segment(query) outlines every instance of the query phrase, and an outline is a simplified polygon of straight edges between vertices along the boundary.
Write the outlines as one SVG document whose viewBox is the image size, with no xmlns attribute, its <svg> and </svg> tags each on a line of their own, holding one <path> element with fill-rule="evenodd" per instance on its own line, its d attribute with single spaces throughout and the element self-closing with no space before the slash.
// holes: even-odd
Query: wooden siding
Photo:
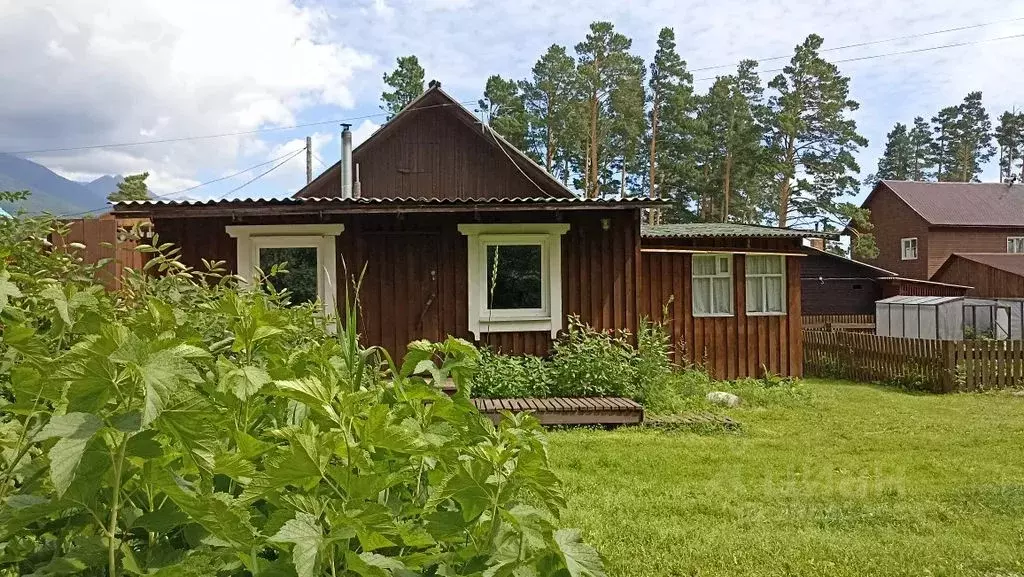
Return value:
<svg viewBox="0 0 1024 577">
<path fill-rule="evenodd" d="M 366 268 L 360 297 L 361 329 L 366 344 L 383 346 L 396 357 L 404 355 L 406 343 L 419 338 L 438 339 L 451 335 L 472 340 L 468 327 L 467 240 L 457 229 L 459 222 L 568 222 L 571 228 L 562 239 L 562 285 L 563 313 L 576 315 L 599 330 L 618 328 L 636 331 L 638 317 L 636 299 L 639 281 L 639 210 L 539 212 L 511 211 L 462 216 L 442 213 L 391 215 L 332 216 L 331 221 L 345 224 L 346 229 L 338 238 L 338 275 L 353 278 Z M 303 222 L 300 218 L 267 216 L 240 221 L 223 218 L 159 219 L 154 223 L 161 240 L 181 245 L 183 262 L 200 268 L 202 258 L 226 261 L 228 270 L 236 271 L 236 241 L 225 233 L 226 224 L 281 224 Z M 547 355 L 551 347 L 550 332 L 514 332 L 483 334 L 482 343 L 507 353 Z M 339 287 L 339 303 L 344 301 L 343 287 Z"/>
<path fill-rule="evenodd" d="M 940 280 L 931 278 L 953 253 L 1007 253 L 1007 237 L 1014 236 L 1024 236 L 1024 228 L 963 228 L 933 227 L 929 232 L 928 278 L 932 280 Z M 973 282 L 966 282 L 967 286 L 973 286 Z"/>
<path fill-rule="evenodd" d="M 692 313 L 691 272 L 692 254 L 644 252 L 642 258 L 640 314 L 660 322 L 666 322 L 673 341 L 676 361 L 701 365 L 717 378 L 730 379 L 762 375 L 766 372 L 786 376 L 801 376 L 803 359 L 801 321 L 800 256 L 786 257 L 787 287 L 787 315 L 749 316 L 745 309 L 745 255 L 735 254 L 733 260 L 734 284 L 733 302 L 735 314 L 729 317 L 694 317 Z M 734 239 L 728 242 L 721 240 L 705 242 L 721 242 L 725 244 L 739 242 Z M 763 241 L 754 244 L 771 244 Z"/>
<path fill-rule="evenodd" d="M 525 161 L 514 151 L 499 146 L 493 135 L 485 131 L 471 115 L 443 102 L 436 96 L 420 103 L 433 108 L 414 109 L 406 113 L 354 151 L 353 164 L 358 165 L 361 185 L 360 196 L 370 198 L 449 198 L 567 197 L 568 193 L 538 168 Z M 340 173 L 336 164 L 298 194 L 305 197 L 340 197 Z"/>
<path fill-rule="evenodd" d="M 874 259 L 866 259 L 854 256 L 855 259 L 893 272 L 904 277 L 927 280 L 929 276 L 929 262 L 931 247 L 928 223 L 892 191 L 882 184 L 865 206 L 871 213 L 870 219 L 874 227 L 872 231 L 879 251 L 878 257 Z M 914 260 L 902 260 L 902 246 L 900 241 L 904 238 L 918 238 L 918 258 Z"/>
<path fill-rule="evenodd" d="M 68 227 L 67 233 L 62 236 L 55 233 L 50 236 L 55 250 L 74 251 L 66 245 L 77 243 L 85 245 L 85 249 L 79 253 L 85 263 L 96 263 L 104 259 L 110 259 L 109 263 L 97 271 L 97 279 L 105 285 L 108 290 L 117 290 L 121 285 L 121 281 L 125 268 L 141 270 L 146 261 L 146 255 L 135 250 L 140 240 L 131 237 L 132 227 L 137 224 L 148 228 L 148 221 L 144 219 L 115 219 L 105 215 L 100 218 L 77 219 L 65 222 Z"/>
<path fill-rule="evenodd" d="M 936 274 L 933 280 L 946 283 L 970 285 L 974 288 L 967 292 L 967 296 L 986 298 L 1024 298 L 1024 277 L 974 261 L 954 256 L 947 265 L 941 268 Z"/>
<path fill-rule="evenodd" d="M 873 314 L 875 309 L 875 301 L 882 298 L 882 288 L 876 280 L 880 273 L 855 262 L 827 254 L 811 253 L 801 261 L 801 290 L 803 314 L 808 315 L 834 315 Z"/>
</svg>

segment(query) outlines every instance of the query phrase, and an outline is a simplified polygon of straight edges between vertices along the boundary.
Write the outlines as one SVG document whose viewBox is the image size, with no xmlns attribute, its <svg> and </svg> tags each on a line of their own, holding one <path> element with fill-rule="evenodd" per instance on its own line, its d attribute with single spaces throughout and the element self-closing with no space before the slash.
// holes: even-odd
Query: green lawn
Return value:
<svg viewBox="0 0 1024 577">
<path fill-rule="evenodd" d="M 753 407 L 729 412 L 744 424 L 743 433 L 702 435 L 638 429 L 556 431 L 551 434 L 551 451 L 570 502 L 564 525 L 583 528 L 585 537 L 606 556 L 610 576 L 768 576 L 981 575 L 994 576 L 1024 575 L 1024 398 L 999 394 L 919 395 L 866 385 L 807 381 L 808 400 L 786 406 Z"/>
</svg>

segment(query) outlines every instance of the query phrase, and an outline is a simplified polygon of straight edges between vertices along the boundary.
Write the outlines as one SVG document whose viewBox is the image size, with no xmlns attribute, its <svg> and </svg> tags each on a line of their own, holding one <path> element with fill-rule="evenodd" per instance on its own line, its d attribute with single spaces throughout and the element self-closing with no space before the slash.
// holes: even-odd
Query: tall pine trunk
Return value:
<svg viewBox="0 0 1024 577">
<path fill-rule="evenodd" d="M 788 174 L 784 174 L 780 183 L 779 192 L 779 227 L 783 228 L 787 226 L 791 191 L 791 178 Z M 787 142 L 784 163 L 787 168 L 791 168 L 795 167 L 795 141 L 793 137 L 789 135 Z"/>
<path fill-rule="evenodd" d="M 731 187 L 731 174 L 733 161 L 731 151 L 727 151 L 725 157 L 723 169 L 723 199 L 722 222 L 728 222 L 730 209 Z"/>
<path fill-rule="evenodd" d="M 657 138 L 659 126 L 659 94 L 655 92 L 652 99 L 651 136 L 649 150 L 650 154 L 649 165 L 649 199 L 654 200 L 659 199 L 659 193 L 656 183 L 656 166 L 657 168 L 656 156 Z M 653 225 L 657 223 L 659 209 L 655 208 L 651 208 L 648 213 L 648 224 Z"/>
<path fill-rule="evenodd" d="M 594 84 L 590 99 L 590 125 L 589 135 L 590 145 L 588 159 L 587 197 L 592 198 L 597 198 L 599 189 L 598 180 L 599 176 L 598 163 L 598 130 L 599 86 L 601 59 L 596 57 L 593 64 L 594 70 Z"/>
</svg>

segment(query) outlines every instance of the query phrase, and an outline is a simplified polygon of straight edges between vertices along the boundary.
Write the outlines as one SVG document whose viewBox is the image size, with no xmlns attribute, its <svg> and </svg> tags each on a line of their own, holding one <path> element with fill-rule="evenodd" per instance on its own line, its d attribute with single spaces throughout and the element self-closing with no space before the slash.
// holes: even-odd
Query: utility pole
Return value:
<svg viewBox="0 0 1024 577">
<path fill-rule="evenodd" d="M 307 136 L 306 139 L 306 179 L 308 185 L 312 180 L 312 156 L 311 141 L 311 137 Z"/>
</svg>

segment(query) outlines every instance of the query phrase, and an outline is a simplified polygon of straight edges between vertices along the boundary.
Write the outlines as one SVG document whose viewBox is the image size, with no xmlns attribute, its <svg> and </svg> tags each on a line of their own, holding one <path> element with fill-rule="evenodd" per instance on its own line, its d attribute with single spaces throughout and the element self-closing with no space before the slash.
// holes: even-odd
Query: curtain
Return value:
<svg viewBox="0 0 1024 577">
<path fill-rule="evenodd" d="M 728 314 L 732 313 L 731 280 L 729 277 L 717 277 L 712 279 L 712 288 L 714 295 L 714 314 Z"/>
<path fill-rule="evenodd" d="M 784 312 L 783 301 L 784 286 L 782 277 L 773 276 L 764 278 L 765 285 L 766 307 L 766 312 Z"/>
<path fill-rule="evenodd" d="M 763 303 L 763 277 L 748 277 L 746 279 L 746 308 L 747 312 L 761 312 Z"/>
<path fill-rule="evenodd" d="M 693 314 L 698 315 L 705 314 L 711 314 L 711 278 L 692 278 L 693 308 Z"/>
<path fill-rule="evenodd" d="M 694 255 L 692 261 L 692 268 L 693 266 L 692 276 L 712 276 L 716 274 L 716 257 L 713 255 Z"/>
</svg>

